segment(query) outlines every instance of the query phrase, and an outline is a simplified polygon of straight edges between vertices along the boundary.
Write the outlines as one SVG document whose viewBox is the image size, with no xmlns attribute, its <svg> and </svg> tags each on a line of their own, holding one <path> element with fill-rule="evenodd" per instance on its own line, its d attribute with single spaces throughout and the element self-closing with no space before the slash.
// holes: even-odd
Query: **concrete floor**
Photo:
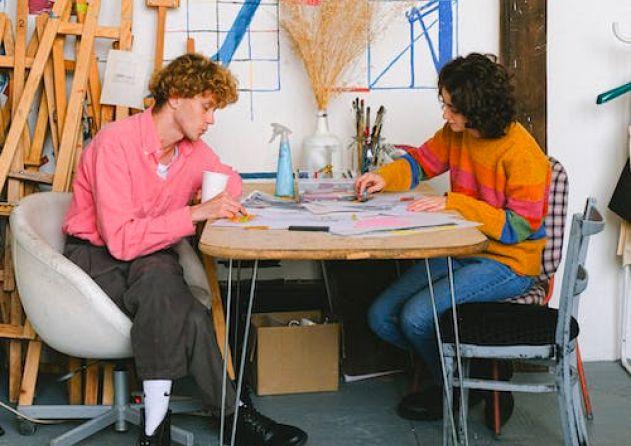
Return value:
<svg viewBox="0 0 631 446">
<path fill-rule="evenodd" d="M 441 422 L 410 422 L 397 417 L 394 407 L 407 388 L 407 379 L 400 375 L 341 385 L 339 392 L 255 398 L 257 409 L 278 421 L 295 424 L 306 430 L 310 437 L 308 446 L 358 446 L 379 445 L 400 446 L 441 445 Z M 616 362 L 599 362 L 585 364 L 594 411 L 594 420 L 589 422 L 591 445 L 618 446 L 631 444 L 631 378 Z M 511 445 L 516 446 L 563 445 L 557 412 L 556 395 L 517 394 L 515 413 L 503 430 L 502 437 L 498 441 L 482 424 L 482 409 L 480 405 L 472 409 L 469 420 L 470 445 Z M 2 410 L 0 414 L 0 424 L 7 433 L 0 438 L 0 445 L 23 446 L 41 446 L 76 424 L 72 422 L 50 426 L 40 426 L 34 436 L 18 435 L 12 413 Z M 194 432 L 197 445 L 217 445 L 217 432 L 208 419 L 197 416 L 182 415 L 174 417 L 174 424 Z M 87 446 L 135 445 L 138 429 L 132 426 L 128 433 L 117 433 L 112 430 L 104 431 L 80 444 Z M 63 387 L 46 378 L 38 387 L 39 403 L 63 403 Z"/>
</svg>

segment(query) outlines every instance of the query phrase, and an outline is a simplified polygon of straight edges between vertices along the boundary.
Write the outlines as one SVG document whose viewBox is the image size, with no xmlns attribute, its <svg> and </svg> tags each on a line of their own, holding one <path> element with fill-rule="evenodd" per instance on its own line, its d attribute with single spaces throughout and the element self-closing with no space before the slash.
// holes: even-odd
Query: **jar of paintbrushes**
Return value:
<svg viewBox="0 0 631 446">
<path fill-rule="evenodd" d="M 355 114 L 356 126 L 356 133 L 350 146 L 353 170 L 359 174 L 365 173 L 377 167 L 383 159 L 384 144 L 384 140 L 381 136 L 384 116 L 386 111 L 383 105 L 380 106 L 374 118 L 374 122 L 371 122 L 371 107 L 366 105 L 363 99 L 356 98 L 353 102 L 353 109 Z"/>
</svg>

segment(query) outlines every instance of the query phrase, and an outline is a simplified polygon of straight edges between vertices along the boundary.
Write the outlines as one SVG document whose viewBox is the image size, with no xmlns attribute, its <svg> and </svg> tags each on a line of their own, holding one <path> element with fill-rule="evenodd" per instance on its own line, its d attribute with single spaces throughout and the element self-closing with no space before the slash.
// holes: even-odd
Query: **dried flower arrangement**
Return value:
<svg viewBox="0 0 631 446">
<path fill-rule="evenodd" d="M 305 68 L 319 109 L 326 109 L 332 97 L 339 93 L 344 81 L 343 77 L 359 56 L 364 52 L 371 37 L 376 34 L 374 29 L 377 12 L 376 2 L 365 0 L 279 0 L 281 8 L 281 25 L 286 32 L 295 51 L 302 61 Z"/>
</svg>

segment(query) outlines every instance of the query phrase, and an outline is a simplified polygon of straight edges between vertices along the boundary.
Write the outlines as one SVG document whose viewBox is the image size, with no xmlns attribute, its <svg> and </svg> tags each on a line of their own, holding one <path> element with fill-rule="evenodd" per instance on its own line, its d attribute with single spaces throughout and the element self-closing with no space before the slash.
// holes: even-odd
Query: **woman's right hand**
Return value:
<svg viewBox="0 0 631 446">
<path fill-rule="evenodd" d="M 214 220 L 224 218 L 232 218 L 241 215 L 247 215 L 247 212 L 241 203 L 231 198 L 226 192 L 222 192 L 222 193 L 210 200 L 190 207 L 191 216 L 194 223 L 195 222 L 209 220 Z"/>
<path fill-rule="evenodd" d="M 381 191 L 385 187 L 386 183 L 383 177 L 375 173 L 368 172 L 362 175 L 356 180 L 355 187 L 355 191 L 357 195 L 358 199 L 361 199 L 364 192 L 365 191 L 370 194 L 375 193 Z"/>
</svg>

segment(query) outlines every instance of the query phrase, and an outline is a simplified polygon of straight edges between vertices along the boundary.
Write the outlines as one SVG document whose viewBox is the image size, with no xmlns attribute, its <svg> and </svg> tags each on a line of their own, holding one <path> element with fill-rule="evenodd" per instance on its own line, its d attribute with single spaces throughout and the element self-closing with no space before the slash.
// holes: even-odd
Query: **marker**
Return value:
<svg viewBox="0 0 631 446">
<path fill-rule="evenodd" d="M 300 231 L 321 232 L 328 232 L 330 227 L 326 226 L 308 226 L 292 225 L 288 227 L 289 232 L 290 231 Z"/>
</svg>

